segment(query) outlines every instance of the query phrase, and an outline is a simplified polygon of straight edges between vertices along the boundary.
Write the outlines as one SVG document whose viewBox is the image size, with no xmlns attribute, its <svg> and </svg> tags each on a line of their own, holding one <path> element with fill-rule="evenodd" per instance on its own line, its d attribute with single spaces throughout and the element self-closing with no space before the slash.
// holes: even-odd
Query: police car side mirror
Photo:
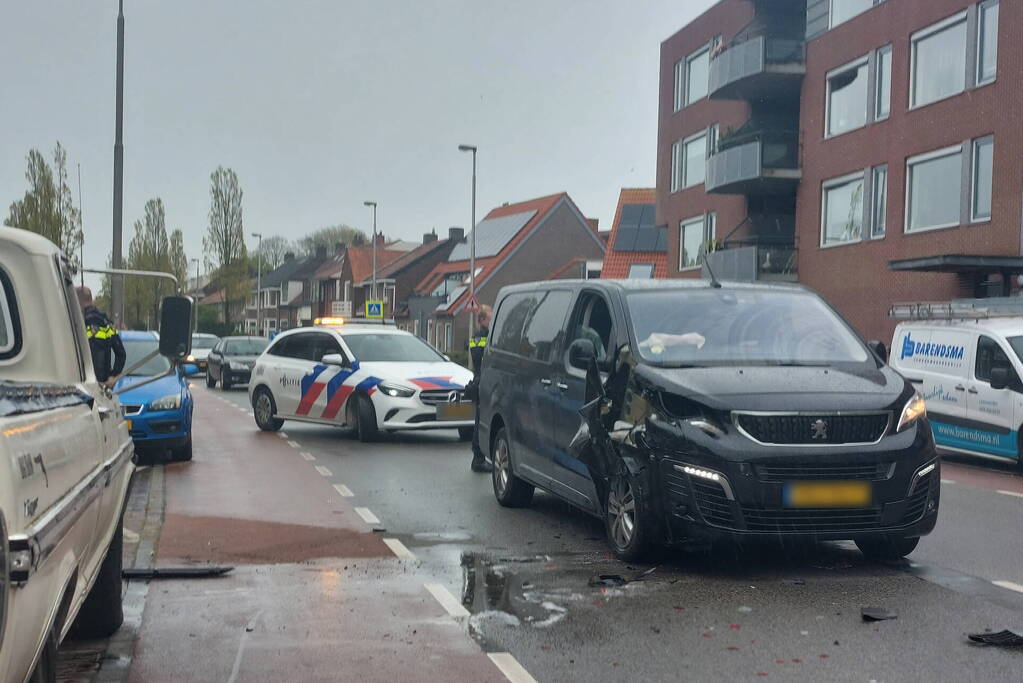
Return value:
<svg viewBox="0 0 1023 683">
<path fill-rule="evenodd" d="M 880 360 L 884 363 L 888 363 L 888 352 L 885 344 L 880 341 L 868 341 L 867 345 Z"/>
<path fill-rule="evenodd" d="M 591 359 L 595 358 L 596 354 L 596 350 L 593 343 L 587 339 L 576 339 L 569 347 L 568 355 L 569 365 L 575 368 L 585 371 L 588 367 Z"/>
<path fill-rule="evenodd" d="M 159 351 L 161 355 L 173 360 L 181 360 L 187 357 L 191 350 L 192 330 L 192 298 L 184 296 L 170 296 L 164 298 L 161 305 L 159 336 Z"/>
<path fill-rule="evenodd" d="M 1011 376 L 1010 367 L 1003 365 L 999 365 L 991 368 L 990 375 L 990 379 L 989 383 L 992 389 L 999 390 L 1009 387 L 1011 380 Z"/>
<path fill-rule="evenodd" d="M 348 362 L 344 356 L 340 354 L 326 354 L 321 359 L 321 363 L 325 365 L 330 365 L 344 367 L 348 366 Z"/>
</svg>

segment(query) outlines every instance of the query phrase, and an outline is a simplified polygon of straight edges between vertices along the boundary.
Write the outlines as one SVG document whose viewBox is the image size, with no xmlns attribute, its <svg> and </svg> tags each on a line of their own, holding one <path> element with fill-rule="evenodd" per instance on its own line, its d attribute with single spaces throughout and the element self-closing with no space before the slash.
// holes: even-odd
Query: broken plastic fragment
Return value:
<svg viewBox="0 0 1023 683">
<path fill-rule="evenodd" d="M 625 585 L 628 581 L 622 576 L 614 574 L 602 574 L 590 578 L 588 584 L 591 587 L 615 587 Z"/>
<path fill-rule="evenodd" d="M 861 616 L 864 621 L 879 621 L 893 619 L 897 618 L 898 615 L 894 612 L 882 607 L 863 607 L 861 610 Z"/>
<path fill-rule="evenodd" d="M 969 634 L 968 638 L 972 641 L 980 644 L 1001 647 L 1018 647 L 1023 646 L 1023 637 L 1009 630 L 1004 630 L 996 633 L 985 633 Z"/>
</svg>

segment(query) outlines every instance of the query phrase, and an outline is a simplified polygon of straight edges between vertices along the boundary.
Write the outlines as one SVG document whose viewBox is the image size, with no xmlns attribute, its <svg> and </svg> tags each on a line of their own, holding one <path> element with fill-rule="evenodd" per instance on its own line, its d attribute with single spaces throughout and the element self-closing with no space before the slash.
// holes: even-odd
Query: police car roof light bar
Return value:
<svg viewBox="0 0 1023 683">
<path fill-rule="evenodd" d="M 982 319 L 1001 317 L 1023 317 L 1023 299 L 1002 297 L 1003 298 L 973 299 L 962 299 L 943 302 L 926 302 L 896 303 L 889 310 L 890 318 L 900 320 L 937 320 Z"/>
</svg>

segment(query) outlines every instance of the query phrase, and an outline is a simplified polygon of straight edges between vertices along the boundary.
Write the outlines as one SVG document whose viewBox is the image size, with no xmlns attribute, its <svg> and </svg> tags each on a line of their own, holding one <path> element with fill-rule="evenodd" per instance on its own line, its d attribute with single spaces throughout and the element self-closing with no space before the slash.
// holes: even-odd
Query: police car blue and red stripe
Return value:
<svg viewBox="0 0 1023 683">
<path fill-rule="evenodd" d="M 262 430 L 278 430 L 286 419 L 353 427 L 361 440 L 371 440 L 381 431 L 436 429 L 458 429 L 461 439 L 471 438 L 473 423 L 472 405 L 464 401 L 463 392 L 473 375 L 469 370 L 452 362 L 418 337 L 389 325 L 346 323 L 339 319 L 322 319 L 314 327 L 297 328 L 280 334 L 256 361 L 249 388 L 256 421 Z"/>
</svg>

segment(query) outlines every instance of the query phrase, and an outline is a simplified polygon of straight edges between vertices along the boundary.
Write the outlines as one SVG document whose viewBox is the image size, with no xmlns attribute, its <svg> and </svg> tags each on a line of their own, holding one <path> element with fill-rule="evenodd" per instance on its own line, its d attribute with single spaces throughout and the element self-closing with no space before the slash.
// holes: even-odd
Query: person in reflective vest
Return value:
<svg viewBox="0 0 1023 683">
<path fill-rule="evenodd" d="M 108 317 L 95 307 L 91 290 L 87 287 L 82 286 L 75 289 L 82 310 L 95 374 L 98 381 L 108 387 L 113 387 L 125 366 L 126 354 L 121 338 Z"/>
<path fill-rule="evenodd" d="M 486 348 L 492 311 L 491 307 L 483 305 L 477 314 L 478 329 L 470 339 L 468 344 L 472 368 L 474 376 L 467 393 L 472 397 L 475 404 L 475 423 L 473 432 L 471 469 L 475 472 L 490 472 L 492 468 L 491 464 L 485 459 L 479 444 L 479 383 L 481 375 L 483 359 Z"/>
</svg>

